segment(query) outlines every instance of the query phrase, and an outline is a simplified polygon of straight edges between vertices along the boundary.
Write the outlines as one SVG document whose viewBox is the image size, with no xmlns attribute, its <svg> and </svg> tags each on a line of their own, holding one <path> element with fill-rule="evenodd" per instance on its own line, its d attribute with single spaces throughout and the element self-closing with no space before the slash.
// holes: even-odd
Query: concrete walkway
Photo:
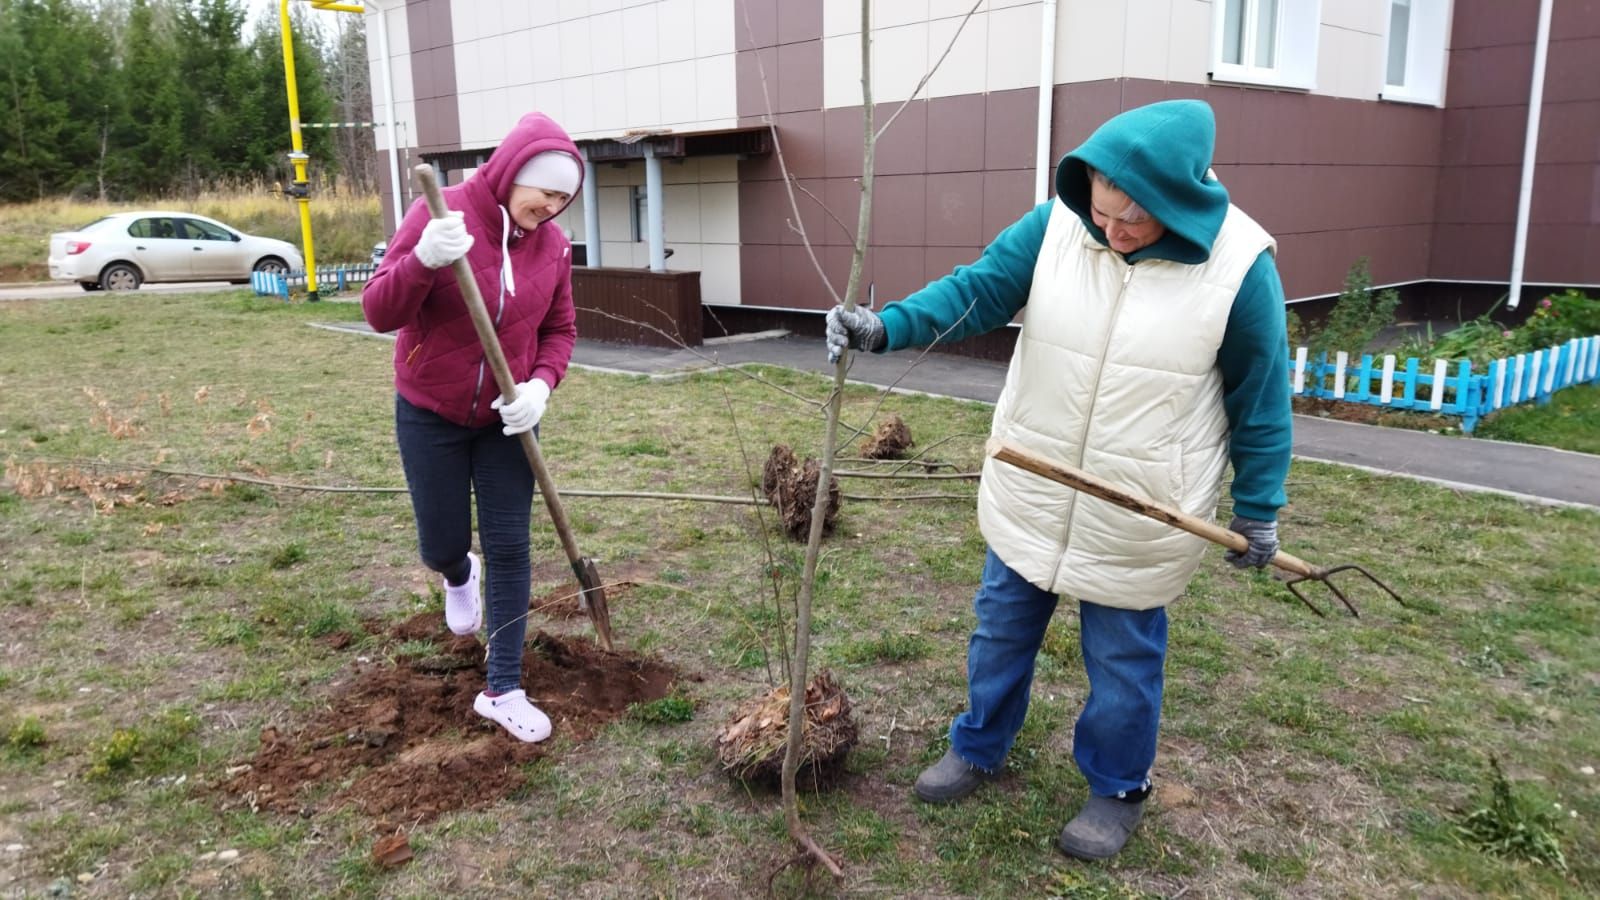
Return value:
<svg viewBox="0 0 1600 900">
<path fill-rule="evenodd" d="M 1499 493 L 1531 502 L 1600 509 L 1600 456 L 1534 446 L 1371 426 L 1305 416 L 1294 417 L 1294 453 L 1297 458 L 1355 466 L 1370 471 L 1428 481 L 1464 490 Z M 597 370 L 664 376 L 711 368 L 716 365 L 767 364 L 832 376 L 822 340 L 778 333 L 770 336 L 713 340 L 697 350 L 638 347 L 579 340 L 572 364 Z M 996 402 L 1007 371 L 1004 364 L 948 355 L 904 351 L 888 354 L 855 354 L 849 378 L 858 383 L 991 403 Z M 372 333 L 361 324 L 342 323 L 334 328 Z"/>
</svg>

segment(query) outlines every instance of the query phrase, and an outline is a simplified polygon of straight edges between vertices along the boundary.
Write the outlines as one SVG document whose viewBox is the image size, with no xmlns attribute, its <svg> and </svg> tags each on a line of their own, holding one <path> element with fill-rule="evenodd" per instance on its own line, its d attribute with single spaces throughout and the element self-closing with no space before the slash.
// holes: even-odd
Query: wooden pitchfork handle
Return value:
<svg viewBox="0 0 1600 900">
<path fill-rule="evenodd" d="M 554 482 L 550 476 L 537 440 L 530 430 L 519 435 L 524 452 L 531 467 L 556 531 L 582 590 L 580 602 L 594 624 L 603 648 L 608 651 L 613 649 L 608 609 L 602 585 L 594 568 L 594 563 L 580 553 Z M 463 255 L 452 263 L 452 268 L 479 339 L 501 394 L 510 402 L 516 399 L 517 383 L 512 375 L 469 262 Z M 436 219 L 447 216 L 449 211 L 430 165 L 421 163 L 414 168 L 413 174 L 422 188 L 432 217 Z"/>
<path fill-rule="evenodd" d="M 986 455 L 1156 520 L 1165 522 L 1187 532 L 1240 553 L 1248 552 L 1249 540 L 1241 534 L 1134 494 L 1081 470 L 999 438 L 991 437 L 986 444 Z M 1404 605 L 1398 594 L 1370 573 L 1359 567 L 1351 565 L 1321 568 L 1281 550 L 1269 561 L 1273 566 L 1298 576 L 1288 585 L 1297 598 L 1321 617 L 1326 615 L 1293 587 L 1301 580 L 1316 580 L 1326 584 L 1353 615 L 1359 615 L 1355 607 L 1329 579 L 1330 574 L 1348 570 L 1359 571 Z"/>
</svg>

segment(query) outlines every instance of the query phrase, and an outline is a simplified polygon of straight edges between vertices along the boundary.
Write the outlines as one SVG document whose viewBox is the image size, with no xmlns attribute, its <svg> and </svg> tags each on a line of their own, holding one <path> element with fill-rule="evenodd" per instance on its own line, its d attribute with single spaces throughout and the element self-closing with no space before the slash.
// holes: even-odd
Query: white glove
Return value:
<svg viewBox="0 0 1600 900">
<path fill-rule="evenodd" d="M 491 408 L 499 411 L 504 424 L 503 433 L 508 436 L 530 431 L 539 423 L 546 409 L 551 390 L 550 386 L 542 379 L 534 378 L 515 387 L 516 398 L 508 403 L 503 394 L 491 403 Z"/>
<path fill-rule="evenodd" d="M 474 242 L 474 238 L 467 232 L 461 211 L 450 211 L 445 217 L 430 219 L 414 247 L 413 253 L 424 266 L 430 269 L 437 269 L 449 265 L 466 254 Z"/>
</svg>

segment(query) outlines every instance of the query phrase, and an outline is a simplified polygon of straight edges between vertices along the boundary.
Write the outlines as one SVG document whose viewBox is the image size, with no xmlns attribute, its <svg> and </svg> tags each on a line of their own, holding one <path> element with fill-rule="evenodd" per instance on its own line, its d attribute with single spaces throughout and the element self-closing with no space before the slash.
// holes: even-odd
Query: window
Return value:
<svg viewBox="0 0 1600 900">
<path fill-rule="evenodd" d="M 1212 79 L 1219 81 L 1308 89 L 1315 85 L 1317 38 L 1320 19 L 1320 0 L 1217 0 L 1213 4 Z"/>
<path fill-rule="evenodd" d="M 1382 96 L 1385 100 L 1441 105 L 1443 97 L 1443 79 L 1445 68 L 1445 39 L 1448 28 L 1448 0 L 1390 0 L 1386 61 L 1385 84 Z"/>
<path fill-rule="evenodd" d="M 173 218 L 148 218 L 138 220 L 128 227 L 128 233 L 135 238 L 175 238 L 179 237 Z"/>
<path fill-rule="evenodd" d="M 183 219 L 181 221 L 188 238 L 192 240 L 234 241 L 233 235 L 217 225 L 194 219 Z"/>
</svg>

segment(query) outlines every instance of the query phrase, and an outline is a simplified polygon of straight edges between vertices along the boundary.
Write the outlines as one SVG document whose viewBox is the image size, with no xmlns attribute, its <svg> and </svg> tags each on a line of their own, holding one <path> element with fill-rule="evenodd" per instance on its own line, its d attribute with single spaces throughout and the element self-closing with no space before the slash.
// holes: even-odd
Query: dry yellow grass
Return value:
<svg viewBox="0 0 1600 900">
<path fill-rule="evenodd" d="M 190 212 L 217 219 L 245 232 L 285 240 L 302 246 L 297 204 L 263 185 L 220 191 L 204 191 L 191 198 L 173 198 L 122 203 L 55 199 L 0 206 L 0 283 L 46 280 L 49 234 L 75 229 L 114 212 L 138 209 L 167 209 Z M 313 196 L 311 204 L 313 237 L 319 264 L 365 261 L 374 243 L 385 238 L 379 197 L 330 192 Z"/>
</svg>

